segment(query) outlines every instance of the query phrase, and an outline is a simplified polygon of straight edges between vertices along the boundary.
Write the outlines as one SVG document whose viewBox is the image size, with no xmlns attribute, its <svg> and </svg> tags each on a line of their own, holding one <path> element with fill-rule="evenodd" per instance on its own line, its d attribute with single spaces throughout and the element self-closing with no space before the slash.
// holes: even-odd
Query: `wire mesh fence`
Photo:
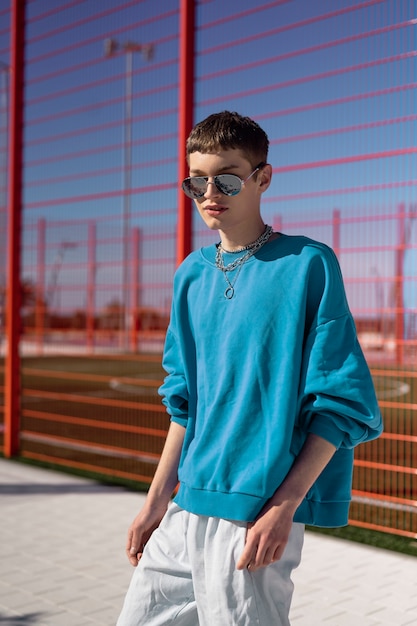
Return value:
<svg viewBox="0 0 417 626">
<path fill-rule="evenodd" d="M 68 1 L 53 6 L 46 0 L 26 1 L 21 260 L 22 296 L 20 450 L 21 456 L 147 483 L 151 480 L 168 424 L 156 390 L 162 381 L 161 354 L 169 313 L 172 277 L 177 263 L 179 162 L 180 24 L 184 1 L 162 6 L 150 1 Z M 269 134 L 273 182 L 264 199 L 263 219 L 282 232 L 308 235 L 332 245 L 338 255 L 361 343 L 371 366 L 385 422 L 385 434 L 377 441 L 360 447 L 356 454 L 351 524 L 417 538 L 417 319 L 416 90 L 415 3 L 404 0 L 330 1 L 277 0 L 255 4 L 242 0 L 238 7 L 215 0 L 201 0 L 192 4 L 195 14 L 194 120 L 223 109 L 237 110 L 256 119 Z M 4 337 L 8 219 L 7 203 L 10 87 L 10 8 L 0 9 L 0 279 L 1 335 L 0 386 L 4 392 L 6 341 Z M 192 248 L 213 242 L 213 235 L 191 216 Z"/>
</svg>

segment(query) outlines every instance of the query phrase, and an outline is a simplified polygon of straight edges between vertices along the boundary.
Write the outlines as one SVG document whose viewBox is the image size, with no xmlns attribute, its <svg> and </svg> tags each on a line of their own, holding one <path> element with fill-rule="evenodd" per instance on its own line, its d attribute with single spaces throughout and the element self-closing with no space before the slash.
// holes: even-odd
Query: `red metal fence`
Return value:
<svg viewBox="0 0 417 626">
<path fill-rule="evenodd" d="M 0 413 L 4 426 L 0 441 L 6 455 L 14 447 L 25 457 L 147 483 L 151 479 L 167 428 L 167 419 L 156 392 L 162 377 L 160 357 L 168 317 L 173 271 L 188 249 L 211 242 L 214 234 L 206 232 L 177 188 L 185 172 L 184 141 L 192 122 L 218 109 L 235 109 L 256 118 L 270 135 L 274 179 L 264 201 L 264 220 L 287 233 L 303 233 L 331 244 L 338 254 L 360 339 L 371 366 L 386 426 L 382 438 L 357 449 L 351 524 L 417 538 L 417 324 L 416 84 L 415 3 L 403 0 L 331 1 L 278 0 L 256 4 L 242 0 L 238 7 L 216 0 L 182 1 L 163 8 L 151 1 L 67 1 L 53 7 L 45 0 L 12 2 L 9 9 L 0 9 L 0 269 L 1 342 L 0 385 L 6 401 Z M 22 34 L 25 42 L 22 168 L 19 163 L 19 72 Z M 14 443 L 10 439 L 10 422 L 17 428 Z M 25 29 L 18 19 L 26 7 Z"/>
</svg>

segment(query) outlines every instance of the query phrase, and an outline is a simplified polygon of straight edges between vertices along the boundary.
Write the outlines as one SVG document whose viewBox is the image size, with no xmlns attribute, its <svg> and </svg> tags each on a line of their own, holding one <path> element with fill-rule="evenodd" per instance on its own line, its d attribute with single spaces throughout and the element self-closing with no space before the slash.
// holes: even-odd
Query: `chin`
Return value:
<svg viewBox="0 0 417 626">
<path fill-rule="evenodd" d="M 222 228 L 222 224 L 220 220 L 218 218 L 205 215 L 202 218 L 206 226 L 207 227 L 211 230 L 216 231 Z"/>
</svg>

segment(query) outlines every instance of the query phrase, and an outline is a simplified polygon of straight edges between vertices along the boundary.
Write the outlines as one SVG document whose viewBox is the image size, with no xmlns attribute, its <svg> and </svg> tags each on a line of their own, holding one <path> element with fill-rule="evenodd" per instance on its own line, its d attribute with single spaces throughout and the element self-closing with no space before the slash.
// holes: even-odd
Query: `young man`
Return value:
<svg viewBox="0 0 417 626">
<path fill-rule="evenodd" d="M 253 120 L 228 111 L 212 115 L 194 127 L 186 144 L 190 174 L 182 185 L 209 229 L 218 231 L 220 242 L 193 252 L 180 266 L 175 276 L 171 319 L 167 334 L 163 362 L 167 375 L 160 392 L 172 420 L 164 449 L 144 506 L 128 530 L 127 556 L 136 569 L 117 625 L 238 626 L 287 626 L 292 592 L 291 571 L 300 562 L 304 525 L 338 526 L 346 524 L 350 497 L 354 445 L 379 436 L 382 425 L 371 377 L 359 345 L 335 255 L 327 246 L 304 237 L 274 233 L 260 215 L 261 196 L 271 184 L 272 168 L 267 162 L 269 138 Z M 179 488 L 173 503 L 169 501 L 178 482 Z"/>
</svg>

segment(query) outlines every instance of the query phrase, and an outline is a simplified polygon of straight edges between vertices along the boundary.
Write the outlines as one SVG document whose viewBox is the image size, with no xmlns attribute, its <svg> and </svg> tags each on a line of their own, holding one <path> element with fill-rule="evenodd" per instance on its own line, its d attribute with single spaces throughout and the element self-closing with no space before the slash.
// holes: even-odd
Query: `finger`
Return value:
<svg viewBox="0 0 417 626">
<path fill-rule="evenodd" d="M 284 552 L 286 546 L 286 542 L 282 542 L 284 543 L 279 544 L 275 551 L 274 552 L 273 557 L 273 561 L 277 561 L 280 560 Z"/>
<path fill-rule="evenodd" d="M 279 545 L 275 548 L 271 548 L 267 550 L 263 556 L 261 554 L 259 550 L 258 551 L 255 559 L 251 562 L 251 566 L 248 568 L 253 572 L 261 568 L 272 564 L 276 562 L 281 558 L 285 548 L 285 544 L 283 545 Z"/>
<path fill-rule="evenodd" d="M 142 543 L 142 541 L 140 533 L 134 532 L 133 530 L 129 530 L 128 532 L 126 544 L 126 552 L 131 552 L 129 551 L 133 548 L 138 548 L 138 550 Z"/>
<path fill-rule="evenodd" d="M 141 543 L 135 535 L 134 530 L 129 529 L 127 538 L 126 547 L 126 553 L 129 560 L 132 565 L 136 566 L 140 557 Z"/>
<path fill-rule="evenodd" d="M 250 549 L 246 546 L 237 562 L 236 567 L 239 570 L 243 570 L 247 568 L 254 560 L 254 555 L 252 553 L 251 549 Z"/>
<path fill-rule="evenodd" d="M 238 570 L 242 570 L 247 569 L 250 564 L 254 562 L 256 554 L 257 546 L 252 535 L 251 531 L 255 523 L 251 522 L 248 523 L 246 535 L 245 544 L 243 551 L 240 557 L 237 562 L 236 567 Z"/>
<path fill-rule="evenodd" d="M 259 558 L 257 554 L 255 557 L 251 559 L 251 560 L 247 566 L 247 568 L 250 572 L 254 572 L 271 563 L 269 562 L 265 562 L 265 560 Z"/>
<path fill-rule="evenodd" d="M 139 548 L 135 547 L 137 546 L 132 546 L 128 552 L 127 553 L 128 558 L 130 562 L 133 566 L 137 566 L 137 565 L 141 558 L 142 558 L 145 545 L 143 545 Z"/>
<path fill-rule="evenodd" d="M 262 542 L 256 546 L 256 552 L 252 554 L 252 558 L 250 559 L 249 563 L 246 567 L 249 571 L 254 572 L 273 563 L 279 559 L 282 554 L 282 550 L 280 546 L 273 545 L 268 547 L 267 545 L 262 546 Z"/>
<path fill-rule="evenodd" d="M 126 545 L 126 551 L 129 552 L 132 545 L 133 533 L 130 529 L 127 534 Z"/>
<path fill-rule="evenodd" d="M 256 545 L 254 546 L 250 543 L 246 543 L 245 547 L 238 561 L 236 566 L 238 570 L 250 569 L 251 565 L 253 567 L 255 563 L 257 551 Z"/>
<path fill-rule="evenodd" d="M 267 566 L 279 560 L 279 548 L 275 549 L 276 548 L 271 548 L 271 549 L 267 551 L 264 557 L 262 566 Z"/>
<path fill-rule="evenodd" d="M 138 562 L 138 548 L 135 546 L 130 546 L 132 547 L 126 549 L 126 552 L 128 559 L 133 566 L 136 566 Z"/>
<path fill-rule="evenodd" d="M 242 556 L 237 563 L 236 568 L 239 570 L 244 570 L 246 569 L 251 571 L 255 571 L 256 568 L 255 563 L 255 559 L 249 556 L 250 557 L 243 557 L 243 554 Z"/>
</svg>

